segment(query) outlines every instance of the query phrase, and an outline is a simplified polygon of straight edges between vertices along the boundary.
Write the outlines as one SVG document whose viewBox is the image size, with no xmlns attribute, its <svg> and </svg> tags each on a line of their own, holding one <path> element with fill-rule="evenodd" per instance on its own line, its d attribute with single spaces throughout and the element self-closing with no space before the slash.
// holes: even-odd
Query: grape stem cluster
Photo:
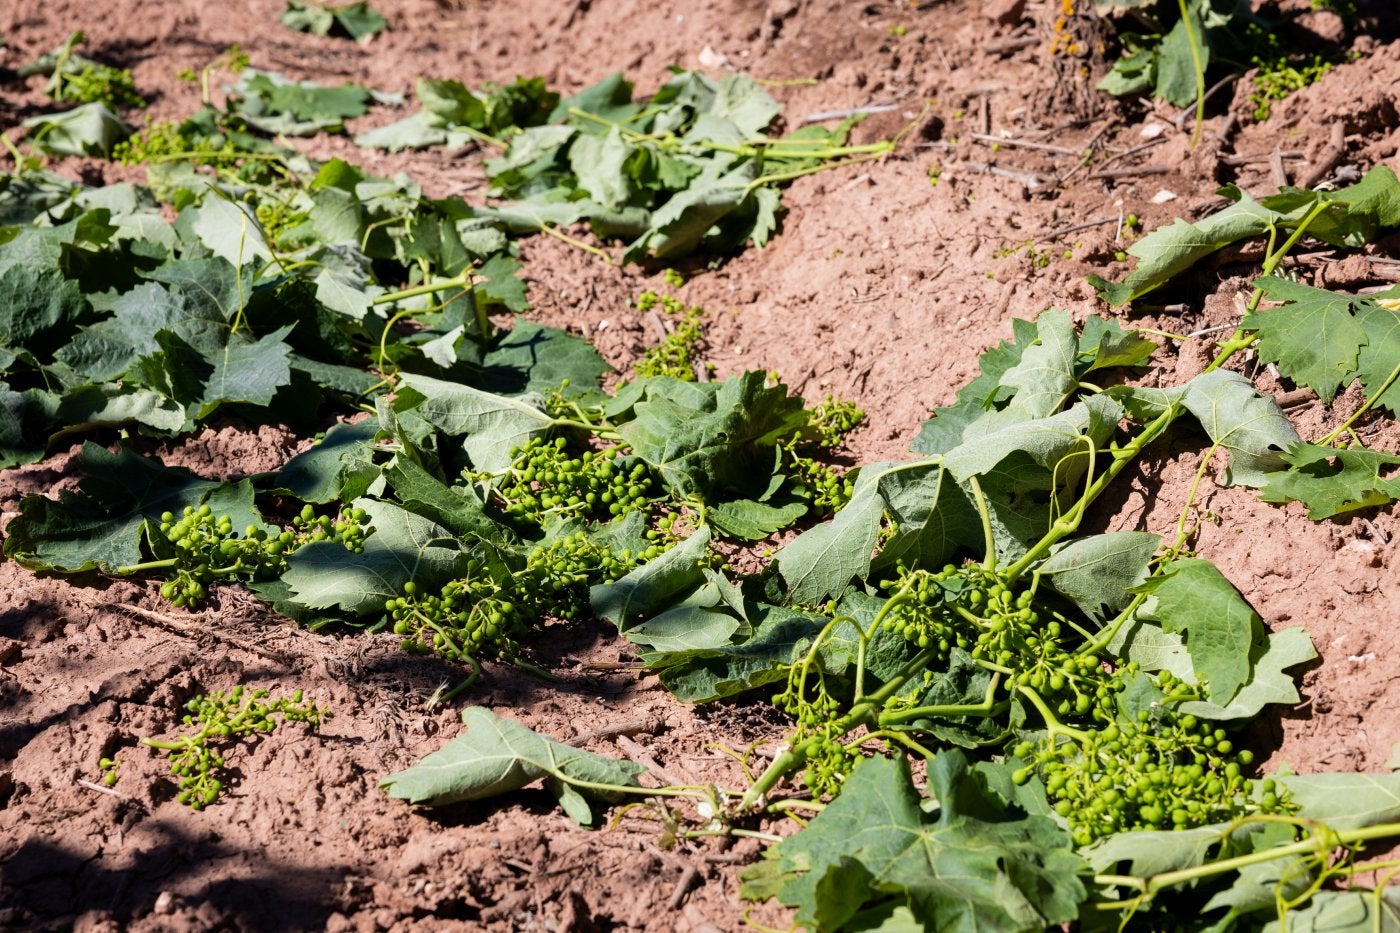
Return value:
<svg viewBox="0 0 1400 933">
<path fill-rule="evenodd" d="M 173 774 L 179 778 L 178 802 L 198 811 L 214 803 L 226 784 L 219 774 L 225 763 L 224 751 L 241 740 L 257 738 L 272 733 L 281 721 L 305 722 L 313 731 L 332 715 L 327 709 L 304 699 L 302 690 L 296 689 L 288 696 L 272 697 L 267 689 L 246 689 L 240 684 L 227 692 L 216 692 L 195 697 L 187 703 L 182 723 L 194 730 L 170 740 L 142 737 L 141 744 L 166 754 Z"/>
</svg>

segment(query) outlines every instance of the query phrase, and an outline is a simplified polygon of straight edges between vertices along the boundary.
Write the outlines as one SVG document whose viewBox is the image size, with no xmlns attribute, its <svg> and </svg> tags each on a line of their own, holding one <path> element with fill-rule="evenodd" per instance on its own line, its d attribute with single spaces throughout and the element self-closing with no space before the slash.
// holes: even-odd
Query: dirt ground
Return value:
<svg viewBox="0 0 1400 933">
<path fill-rule="evenodd" d="M 907 131 L 893 157 L 800 180 L 783 195 L 788 211 L 774 243 L 720 263 L 691 265 L 683 299 L 708 309 L 706 356 L 719 370 L 773 369 L 807 398 L 851 398 L 870 416 L 849 442 L 855 461 L 904 457 L 920 423 L 975 373 L 977 353 L 1010 334 L 1010 319 L 1055 306 L 1105 315 L 1084 275 L 1121 276 L 1122 217 L 1136 213 L 1146 229 L 1219 206 L 1215 188 L 1230 181 L 1257 195 L 1399 162 L 1400 42 L 1393 36 L 1347 36 L 1336 15 L 1288 5 L 1297 35 L 1361 53 L 1254 123 L 1245 80 L 1214 95 L 1201 145 L 1190 147 L 1190 120 L 1175 110 L 1086 91 L 1102 63 L 1048 52 L 1060 0 L 698 0 L 689 4 L 626 0 L 377 0 L 392 28 L 364 45 L 294 33 L 277 24 L 284 0 L 0 1 L 0 67 L 15 68 L 85 28 L 91 57 L 132 68 L 155 121 L 182 117 L 198 107 L 198 89 L 174 78 L 240 43 L 254 65 L 301 78 L 410 93 L 415 77 L 454 77 L 470 86 L 539 73 L 568 93 L 621 69 L 645 91 L 662 83 L 669 65 L 743 71 L 769 81 L 790 126 L 823 111 L 892 104 L 857 128 L 857 142 Z M 604 831 L 580 831 L 541 790 L 439 813 L 417 812 L 377 790 L 377 782 L 460 732 L 456 706 L 425 707 L 430 695 L 461 673 L 442 662 L 404 657 L 392 636 L 312 635 L 229 589 L 196 615 L 169 609 L 151 584 L 39 577 L 0 562 L 0 929 L 733 930 L 745 927 L 736 877 L 757 844 L 717 842 L 661 848 L 662 814 L 636 807 Z M 1322 654 L 1302 675 L 1303 704 L 1257 729 L 1256 747 L 1300 772 L 1384 769 L 1400 736 L 1400 658 L 1391 626 L 1400 618 L 1399 522 L 1391 509 L 1315 525 L 1300 506 L 1270 507 L 1248 492 L 1206 482 L 1198 550 L 1217 563 L 1273 628 L 1303 625 Z M 764 704 L 686 708 L 631 663 L 628 645 L 590 621 L 552 628 L 531 647 L 532 660 L 559 675 L 556 684 L 496 665 L 467 698 L 563 741 L 640 761 L 682 780 L 742 786 L 742 770 L 723 750 L 781 738 L 783 726 Z M 163 761 L 135 740 L 170 731 L 189 696 L 242 683 L 305 691 L 335 715 L 312 739 L 293 726 L 231 759 L 236 785 L 219 806 L 199 813 L 178 804 Z M 523 244 L 534 319 L 586 335 L 616 367 L 635 359 L 650 336 L 628 298 L 659 283 L 659 270 L 621 269 L 542 236 Z M 1258 253 L 1232 256 L 1164 292 L 1159 306 L 1119 316 L 1128 324 L 1186 334 L 1237 322 Z M 1100 507 L 1096 526 L 1163 531 L 1176 523 L 1205 443 L 1188 438 L 1150 458 L 1130 489 Z M 150 450 L 210 477 L 237 477 L 279 466 L 300 443 L 284 431 L 232 424 Z M 342 156 L 380 174 L 407 170 L 433 195 L 484 196 L 479 157 L 433 151 L 389 157 L 324 137 L 303 144 L 316 157 Z M 1396 266 L 1314 251 L 1293 264 L 1302 280 L 1353 290 L 1400 278 Z M 72 451 L 0 475 L 0 521 L 9 521 L 25 494 L 49 494 L 69 481 Z M 1347 393 L 1330 406 L 1294 395 L 1289 412 L 1304 437 L 1321 436 L 1360 403 Z M 1209 336 L 1172 343 L 1149 378 L 1176 384 L 1208 360 Z M 0 129 L 43 107 L 40 79 L 0 84 Z M 97 786 L 99 758 L 118 758 L 120 779 L 112 792 Z M 380 107 L 351 128 L 362 131 L 403 115 Z M 765 904 L 751 919 L 785 928 L 785 914 Z M 1394 240 L 1366 251 L 1377 258 L 1398 255 Z M 1263 390 L 1292 390 L 1261 369 Z M 1382 429 L 1372 446 L 1400 448 Z M 89 183 L 105 168 L 84 164 Z"/>
</svg>

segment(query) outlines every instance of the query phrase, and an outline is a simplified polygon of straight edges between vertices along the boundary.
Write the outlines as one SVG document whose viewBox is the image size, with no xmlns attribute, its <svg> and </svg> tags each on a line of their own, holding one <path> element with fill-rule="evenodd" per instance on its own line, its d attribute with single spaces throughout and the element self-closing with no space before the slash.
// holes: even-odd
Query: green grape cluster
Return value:
<svg viewBox="0 0 1400 933">
<path fill-rule="evenodd" d="M 318 516 L 308 504 L 294 520 L 292 528 L 274 534 L 255 525 L 246 526 L 241 536 L 235 535 L 232 518 L 227 515 L 215 516 L 211 507 L 207 503 L 197 508 L 187 506 L 178 518 L 173 512 L 162 513 L 159 529 L 174 550 L 174 558 L 159 563 L 171 567 L 173 571 L 162 585 L 160 594 L 178 608 L 195 608 L 203 602 L 212 583 L 221 580 L 266 580 L 281 576 L 287 569 L 286 557 L 308 541 L 337 541 L 353 552 L 362 550 L 366 533 L 363 509 L 346 509 L 334 516 Z"/>
<path fill-rule="evenodd" d="M 1296 809 L 1285 791 L 1271 780 L 1257 782 L 1245 777 L 1242 771 L 1254 762 L 1252 752 L 1236 748 L 1224 730 L 1165 705 L 1138 713 L 1135 721 L 1114 722 L 1096 731 L 1068 736 L 1051 734 L 1038 743 L 1023 741 L 1012 752 L 1028 764 L 1012 776 L 1023 784 L 1033 773 L 1039 775 L 1055 811 L 1066 820 L 1075 843 L 1083 846 L 1097 838 L 1121 831 L 1180 829 L 1227 821 L 1252 813 L 1287 814 Z"/>
<path fill-rule="evenodd" d="M 790 681 L 786 690 L 774 696 L 774 705 L 793 716 L 797 725 L 789 740 L 792 745 L 805 747 L 807 754 L 801 780 L 804 786 L 816 796 L 835 796 L 861 756 L 857 748 L 859 743 L 845 744 L 837 723 L 840 716 L 840 703 L 819 684 L 815 697 L 808 699 L 797 682 Z"/>
<path fill-rule="evenodd" d="M 570 534 L 539 545 L 528 556 L 523 583 L 540 603 L 540 611 L 563 619 L 573 619 L 589 608 L 588 587 L 620 579 L 637 566 L 653 559 L 668 550 L 671 544 L 659 537 L 640 552 L 627 548 L 615 551 L 590 538 L 585 531 L 579 530 Z"/>
<path fill-rule="evenodd" d="M 790 473 L 799 481 L 800 487 L 799 493 L 809 504 L 816 513 L 824 515 L 831 514 L 842 508 L 849 502 L 854 491 L 854 480 L 833 467 L 799 455 L 794 454 L 791 459 Z"/>
<path fill-rule="evenodd" d="M 657 308 L 674 320 L 674 324 L 661 342 L 647 349 L 641 359 L 633 365 L 633 375 L 638 379 L 659 376 L 667 376 L 683 381 L 697 381 L 695 369 L 696 353 L 703 339 L 702 324 L 705 312 L 698 306 L 685 306 L 679 299 L 672 296 L 662 296 L 652 291 L 644 291 L 637 297 L 637 311 L 644 313 Z"/>
<path fill-rule="evenodd" d="M 827 395 L 823 401 L 809 410 L 809 428 L 816 433 L 816 442 L 827 448 L 839 446 L 846 435 L 864 420 L 866 414 L 852 402 L 835 399 L 832 395 Z"/>
<path fill-rule="evenodd" d="M 254 214 L 270 242 L 278 242 L 285 233 L 305 223 L 310 217 L 308 211 L 297 209 L 291 199 L 264 198 L 258 199 L 250 192 L 244 199 L 253 203 Z"/>
<path fill-rule="evenodd" d="M 534 616 L 529 607 L 518 599 L 509 579 L 499 581 L 474 561 L 468 563 L 466 576 L 450 581 L 437 593 L 422 593 L 414 581 L 404 583 L 401 596 L 387 601 L 385 606 L 395 634 L 403 638 L 403 649 L 415 653 L 431 652 L 452 661 L 491 657 L 511 660 L 518 652 L 518 637 L 526 631 Z"/>
<path fill-rule="evenodd" d="M 97 63 L 86 61 L 77 68 L 63 69 L 56 71 L 51 82 L 51 96 L 59 102 L 103 103 L 113 108 L 124 107 L 144 108 L 148 103 L 137 92 L 131 70 L 115 68 Z"/>
<path fill-rule="evenodd" d="M 521 524 L 542 526 L 551 518 L 594 519 L 619 516 L 645 508 L 655 493 L 656 483 L 650 468 L 641 460 L 620 456 L 617 448 L 584 452 L 576 457 L 567 450 L 567 440 L 561 437 L 553 440 L 533 436 L 523 445 L 511 449 L 512 466 L 504 475 L 497 477 L 490 474 L 466 474 L 469 479 L 492 482 L 491 495 L 511 519 Z"/>
<path fill-rule="evenodd" d="M 527 557 L 524 567 L 513 572 L 498 570 L 494 574 L 476 559 L 468 562 L 466 576 L 450 581 L 438 593 L 422 593 L 415 582 L 406 583 L 401 596 L 389 600 L 385 607 L 406 651 L 434 653 L 449 660 L 496 658 L 512 660 L 518 655 L 518 639 L 545 614 L 570 620 L 587 610 L 589 587 L 621 578 L 642 562 L 653 560 L 673 544 L 659 538 L 638 553 L 626 548 L 615 552 L 579 530 L 536 546 Z"/>
<path fill-rule="evenodd" d="M 1010 672 L 1007 688 L 1033 694 L 1058 716 L 1111 721 L 1121 679 L 1106 676 L 1096 655 L 1073 652 L 1059 618 L 1042 619 L 1032 590 L 1010 587 L 993 572 L 975 564 L 960 567 L 950 564 L 937 571 L 899 569 L 884 585 L 896 593 L 884 623 L 920 649 L 934 649 L 935 657 L 946 660 L 954 645 L 969 653 L 972 659 Z"/>
<path fill-rule="evenodd" d="M 216 692 L 193 698 L 187 704 L 183 724 L 195 730 L 172 740 L 142 739 L 142 744 L 166 753 L 172 771 L 179 779 L 178 802 L 200 810 L 216 801 L 225 784 L 217 775 L 226 762 L 221 750 L 243 738 L 260 736 L 272 733 L 281 720 L 307 723 L 313 731 L 331 715 L 326 709 L 303 699 L 303 690 L 297 689 L 288 696 L 272 698 L 266 689 L 249 690 L 239 684 L 226 693 Z"/>
<path fill-rule="evenodd" d="M 313 507 L 308 503 L 292 521 L 296 547 L 309 543 L 327 541 L 338 543 L 353 553 L 362 553 L 369 530 L 366 526 L 367 514 L 362 508 L 346 506 L 333 515 L 317 515 Z"/>
</svg>

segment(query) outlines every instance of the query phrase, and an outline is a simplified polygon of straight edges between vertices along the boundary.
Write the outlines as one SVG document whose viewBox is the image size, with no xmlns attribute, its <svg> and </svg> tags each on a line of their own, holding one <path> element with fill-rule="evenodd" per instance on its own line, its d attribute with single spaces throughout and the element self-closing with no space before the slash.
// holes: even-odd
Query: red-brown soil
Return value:
<svg viewBox="0 0 1400 933">
<path fill-rule="evenodd" d="M 854 399 L 870 416 L 849 444 L 856 461 L 903 456 L 923 419 L 974 374 L 978 352 L 1010 334 L 1010 319 L 1060 305 L 1080 317 L 1105 312 L 1083 275 L 1122 275 L 1120 217 L 1136 213 L 1146 229 L 1211 209 L 1222 182 L 1267 194 L 1282 180 L 1311 182 L 1397 160 L 1400 41 L 1341 37 L 1360 56 L 1253 122 L 1246 80 L 1216 95 L 1200 146 L 1176 110 L 1108 99 L 1047 47 L 1059 0 L 873 0 L 702 0 L 682 5 L 623 0 L 378 0 L 392 28 L 364 45 L 292 33 L 277 23 L 283 0 L 0 3 L 0 65 L 13 69 L 85 28 L 89 55 L 131 68 L 156 120 L 179 118 L 198 106 L 198 88 L 174 78 L 240 43 L 255 65 L 302 78 L 409 93 L 417 76 L 460 78 L 470 86 L 538 73 L 567 93 L 622 69 L 644 90 L 662 83 L 669 65 L 743 70 L 772 84 L 791 126 L 809 113 L 893 103 L 856 130 L 861 142 L 910 128 L 894 157 L 797 181 L 783 196 L 788 212 L 773 244 L 709 267 L 696 263 L 682 297 L 708 309 L 708 358 L 719 370 L 774 369 L 801 394 Z M 603 832 L 578 830 L 541 790 L 441 813 L 417 812 L 377 790 L 376 782 L 459 733 L 457 708 L 424 704 L 461 671 L 401 654 L 392 636 L 310 634 L 229 589 L 195 615 L 168 608 L 150 584 L 42 577 L 0 562 L 0 926 L 6 929 L 733 930 L 744 926 L 736 874 L 757 849 L 752 843 L 661 846 L 658 813 L 634 808 Z M 1400 599 L 1393 510 L 1314 525 L 1300 506 L 1266 506 L 1247 490 L 1218 488 L 1208 479 L 1199 498 L 1199 551 L 1217 563 L 1273 628 L 1303 625 L 1322 655 L 1302 676 L 1303 703 L 1260 729 L 1259 747 L 1299 771 L 1382 770 L 1400 736 L 1400 654 L 1393 652 Z M 532 656 L 561 679 L 554 684 L 496 665 L 466 698 L 556 738 L 608 754 L 651 759 L 684 780 L 742 785 L 740 767 L 720 750 L 781 738 L 782 724 L 765 706 L 682 707 L 648 674 L 627 668 L 628 645 L 590 621 L 552 628 Z M 199 813 L 177 804 L 164 762 L 135 740 L 172 731 L 188 697 L 238 683 L 305 691 L 335 714 L 315 737 L 291 726 L 230 761 L 238 780 L 220 805 Z M 619 368 L 635 359 L 650 336 L 628 298 L 659 281 L 658 272 L 617 268 L 550 238 L 523 244 L 534 318 L 587 336 Z M 1102 505 L 1098 527 L 1173 528 L 1205 445 L 1187 438 L 1149 458 L 1127 492 Z M 1183 334 L 1237 322 L 1256 254 L 1202 270 L 1160 300 L 1168 309 L 1121 316 L 1126 323 Z M 167 460 L 219 478 L 276 468 L 299 443 L 283 431 L 231 425 L 158 449 Z M 483 196 L 479 162 L 434 151 L 387 157 L 326 137 L 304 144 L 316 156 L 339 155 L 381 174 L 407 170 L 433 195 Z M 1305 280 L 1353 289 L 1385 283 L 1388 267 L 1324 251 L 1301 257 L 1292 270 Z M 26 494 L 49 494 L 70 480 L 70 452 L 0 475 L 0 509 L 9 520 Z M 1175 384 L 1205 366 L 1209 336 L 1170 343 L 1152 377 Z M 1304 437 L 1320 436 L 1359 404 L 1350 393 L 1329 406 L 1303 398 L 1290 412 Z M 39 79 L 0 85 L 0 129 L 43 107 Z M 102 756 L 121 760 L 113 792 L 93 788 Z M 1297 28 L 1339 37 L 1333 14 L 1305 14 Z M 764 905 L 752 917 L 786 927 L 783 912 Z M 353 130 L 398 118 L 380 109 Z M 1367 439 L 1396 450 L 1393 428 Z M 977 134 L 1040 145 L 986 144 Z M 1260 370 L 1262 389 L 1290 390 Z M 88 162 L 88 180 L 113 171 Z"/>
</svg>

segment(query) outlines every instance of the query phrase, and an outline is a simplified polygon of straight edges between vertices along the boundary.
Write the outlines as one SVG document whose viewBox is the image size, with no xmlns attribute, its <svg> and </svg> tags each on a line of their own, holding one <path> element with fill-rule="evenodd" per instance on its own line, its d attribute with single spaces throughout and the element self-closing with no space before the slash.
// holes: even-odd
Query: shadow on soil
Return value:
<svg viewBox="0 0 1400 933">
<path fill-rule="evenodd" d="M 319 869 L 272 859 L 262 861 L 257 870 L 241 877 L 228 875 L 199 889 L 188 889 L 181 883 L 184 875 L 204 875 L 210 861 L 234 858 L 240 853 L 212 837 L 196 838 L 167 827 L 159 829 L 162 841 L 137 855 L 134 868 L 117 868 L 100 855 L 66 848 L 37 837 L 26 841 L 7 863 L 0 864 L 0 910 L 23 928 L 22 916 L 39 925 L 65 924 L 88 912 L 102 913 L 123 925 L 152 911 L 162 892 L 170 891 L 174 898 L 171 908 L 193 907 L 220 918 L 222 929 L 310 929 L 323 927 L 333 907 L 328 893 L 342 890 L 350 869 Z"/>
</svg>

